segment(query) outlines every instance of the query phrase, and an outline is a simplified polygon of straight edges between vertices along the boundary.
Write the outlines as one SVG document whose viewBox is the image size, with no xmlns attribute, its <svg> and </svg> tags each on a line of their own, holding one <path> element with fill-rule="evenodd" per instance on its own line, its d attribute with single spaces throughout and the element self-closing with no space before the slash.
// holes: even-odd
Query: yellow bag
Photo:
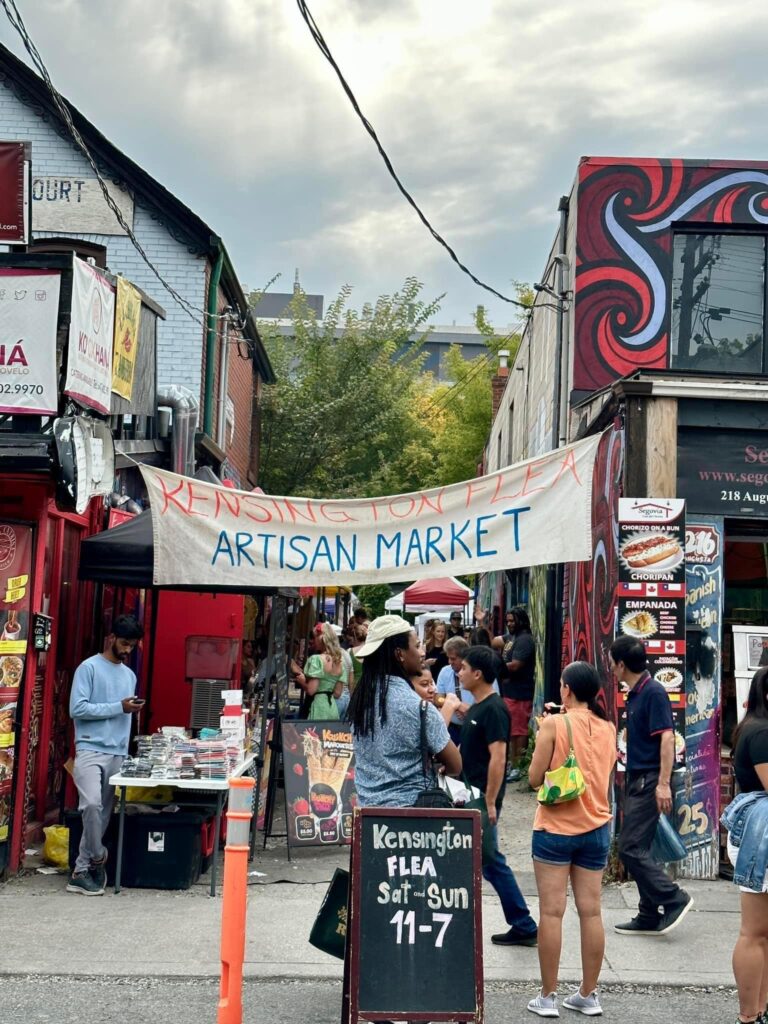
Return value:
<svg viewBox="0 0 768 1024">
<path fill-rule="evenodd" d="M 566 802 L 580 797 L 586 790 L 586 784 L 574 752 L 571 724 L 566 713 L 564 717 L 569 739 L 569 752 L 562 766 L 556 769 L 551 769 L 545 773 L 544 781 L 537 794 L 537 799 L 541 804 L 549 805 Z"/>
<path fill-rule="evenodd" d="M 47 864 L 66 870 L 69 866 L 69 828 L 62 826 L 50 826 L 43 829 L 45 836 L 43 851 L 43 858 Z"/>
<path fill-rule="evenodd" d="M 174 789 L 170 786 L 159 785 L 152 787 L 140 787 L 130 786 L 126 787 L 126 803 L 148 803 L 167 804 L 173 802 L 174 796 Z M 120 787 L 116 787 L 116 795 L 119 799 L 120 793 Z"/>
</svg>

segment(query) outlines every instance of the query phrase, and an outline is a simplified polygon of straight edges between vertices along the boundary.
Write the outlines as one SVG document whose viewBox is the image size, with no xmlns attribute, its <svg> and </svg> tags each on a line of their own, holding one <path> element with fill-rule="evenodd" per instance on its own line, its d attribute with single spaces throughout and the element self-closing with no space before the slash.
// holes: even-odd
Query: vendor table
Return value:
<svg viewBox="0 0 768 1024">
<path fill-rule="evenodd" d="M 216 806 L 213 849 L 211 869 L 210 895 L 215 897 L 219 847 L 219 839 L 222 811 L 228 795 L 230 779 L 244 775 L 253 764 L 256 758 L 256 754 L 251 754 L 241 761 L 226 780 L 187 779 L 165 779 L 116 775 L 110 776 L 109 785 L 120 788 L 117 857 L 114 892 L 120 893 L 121 886 L 125 812 L 127 787 L 136 788 L 154 788 L 159 785 L 170 787 L 174 789 L 216 794 Z"/>
</svg>

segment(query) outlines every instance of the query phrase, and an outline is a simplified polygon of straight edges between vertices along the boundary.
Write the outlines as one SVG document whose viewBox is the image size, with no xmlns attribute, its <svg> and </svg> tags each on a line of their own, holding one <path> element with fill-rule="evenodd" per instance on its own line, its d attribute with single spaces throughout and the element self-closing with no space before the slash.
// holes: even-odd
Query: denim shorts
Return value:
<svg viewBox="0 0 768 1024">
<path fill-rule="evenodd" d="M 563 835 L 540 830 L 532 831 L 532 858 L 542 863 L 558 865 L 571 865 L 588 870 L 601 871 L 606 867 L 610 842 L 610 822 L 589 832 L 576 835 Z"/>
</svg>

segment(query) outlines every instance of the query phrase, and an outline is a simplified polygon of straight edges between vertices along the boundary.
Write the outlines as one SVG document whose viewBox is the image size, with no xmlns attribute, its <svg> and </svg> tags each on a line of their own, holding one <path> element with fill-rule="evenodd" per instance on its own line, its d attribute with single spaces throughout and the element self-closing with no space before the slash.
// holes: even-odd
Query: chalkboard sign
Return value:
<svg viewBox="0 0 768 1024">
<path fill-rule="evenodd" d="M 481 819 L 478 811 L 366 808 L 355 813 L 352 860 L 351 925 L 349 936 L 349 1015 L 352 1024 L 363 1018 L 371 1020 L 483 1021 L 483 982 L 481 897 Z"/>
</svg>

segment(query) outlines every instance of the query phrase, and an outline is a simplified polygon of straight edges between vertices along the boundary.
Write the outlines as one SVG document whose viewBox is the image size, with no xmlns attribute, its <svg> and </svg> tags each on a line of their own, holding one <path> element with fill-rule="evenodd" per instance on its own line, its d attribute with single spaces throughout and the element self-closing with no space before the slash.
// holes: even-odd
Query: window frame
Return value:
<svg viewBox="0 0 768 1024">
<path fill-rule="evenodd" d="M 737 224 L 739 225 L 705 222 L 673 222 L 670 226 L 671 239 L 668 289 L 669 293 L 668 305 L 669 327 L 668 368 L 677 373 L 686 373 L 700 376 L 719 377 L 726 375 L 749 379 L 758 376 L 768 376 L 768 231 L 764 225 Z M 676 366 L 673 361 L 673 338 L 672 323 L 673 303 L 677 294 L 674 290 L 674 269 L 675 245 L 677 238 L 688 235 L 720 235 L 732 237 L 759 237 L 763 243 L 763 304 L 761 329 L 762 333 L 762 369 L 744 371 L 723 367 L 718 370 Z"/>
</svg>

